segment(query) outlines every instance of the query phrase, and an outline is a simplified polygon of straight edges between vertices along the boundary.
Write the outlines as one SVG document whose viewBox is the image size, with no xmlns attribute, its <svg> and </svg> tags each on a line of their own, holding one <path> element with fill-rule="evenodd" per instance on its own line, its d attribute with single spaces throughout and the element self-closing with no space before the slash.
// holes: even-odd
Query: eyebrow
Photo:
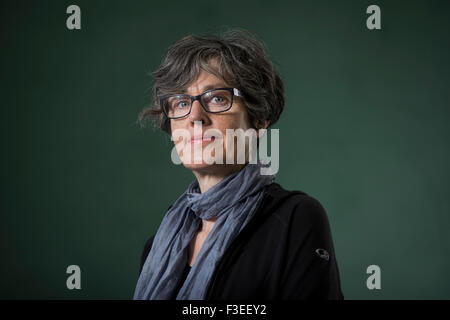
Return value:
<svg viewBox="0 0 450 320">
<path fill-rule="evenodd" d="M 221 83 L 217 83 L 215 84 L 210 84 L 203 87 L 201 91 L 202 93 L 209 90 L 217 88 L 221 88 L 228 87 L 225 84 Z M 182 92 L 183 94 L 187 94 L 187 90 L 183 89 Z"/>
</svg>

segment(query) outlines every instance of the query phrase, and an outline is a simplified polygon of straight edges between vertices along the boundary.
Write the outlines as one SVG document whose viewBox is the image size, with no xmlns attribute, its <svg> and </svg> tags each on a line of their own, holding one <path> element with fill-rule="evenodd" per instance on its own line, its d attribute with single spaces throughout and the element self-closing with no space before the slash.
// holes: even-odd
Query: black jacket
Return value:
<svg viewBox="0 0 450 320">
<path fill-rule="evenodd" d="M 263 199 L 252 218 L 232 242 L 223 255 L 214 273 L 207 292 L 206 300 L 261 299 L 268 300 L 281 299 L 285 300 L 296 299 L 343 299 L 338 268 L 328 219 L 325 211 L 317 200 L 300 191 L 285 191 L 277 182 L 266 187 Z M 141 258 L 141 269 L 151 248 L 154 236 L 151 236 L 146 243 Z"/>
</svg>

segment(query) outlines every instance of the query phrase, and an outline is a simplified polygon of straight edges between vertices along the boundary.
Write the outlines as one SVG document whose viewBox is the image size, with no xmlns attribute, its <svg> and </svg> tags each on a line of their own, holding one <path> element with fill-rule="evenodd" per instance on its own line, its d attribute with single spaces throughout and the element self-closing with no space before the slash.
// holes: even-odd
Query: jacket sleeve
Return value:
<svg viewBox="0 0 450 320">
<path fill-rule="evenodd" d="M 285 265 L 281 283 L 281 293 L 280 298 L 288 300 L 293 299 L 344 299 L 341 287 L 338 267 L 335 255 L 334 247 L 328 219 L 325 211 L 321 204 L 314 198 L 307 196 L 302 196 L 292 213 L 287 229 L 287 243 L 285 255 Z"/>
<path fill-rule="evenodd" d="M 155 235 L 153 235 L 148 239 L 147 239 L 146 243 L 145 243 L 143 251 L 141 255 L 140 267 L 139 274 L 141 273 L 142 269 L 147 257 L 152 246 L 152 245 Z"/>
</svg>

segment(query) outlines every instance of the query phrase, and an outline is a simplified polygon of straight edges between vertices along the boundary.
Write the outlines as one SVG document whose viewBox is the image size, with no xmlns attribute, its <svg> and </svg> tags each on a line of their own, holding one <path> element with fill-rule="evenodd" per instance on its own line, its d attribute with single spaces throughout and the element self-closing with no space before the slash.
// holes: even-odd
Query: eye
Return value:
<svg viewBox="0 0 450 320">
<path fill-rule="evenodd" d="M 185 108 L 189 106 L 189 102 L 186 100 L 180 100 L 182 101 L 178 101 L 175 106 L 177 107 L 175 108 Z"/>
<path fill-rule="evenodd" d="M 223 105 L 228 103 L 228 98 L 222 94 L 218 93 L 217 93 L 208 98 L 208 103 L 211 103 L 215 105 Z"/>
<path fill-rule="evenodd" d="M 213 98 L 213 102 L 217 103 L 221 103 L 224 102 L 225 99 L 223 97 L 217 96 Z"/>
</svg>

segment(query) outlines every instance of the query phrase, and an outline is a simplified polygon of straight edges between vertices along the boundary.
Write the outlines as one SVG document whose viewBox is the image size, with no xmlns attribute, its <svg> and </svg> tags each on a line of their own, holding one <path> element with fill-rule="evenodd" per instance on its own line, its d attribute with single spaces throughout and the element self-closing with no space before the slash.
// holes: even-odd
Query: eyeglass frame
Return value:
<svg viewBox="0 0 450 320">
<path fill-rule="evenodd" d="M 199 101 L 200 104 L 205 112 L 215 114 L 225 112 L 231 109 L 234 100 L 234 96 L 238 97 L 243 98 L 242 94 L 240 90 L 236 88 L 214 88 L 206 91 L 197 96 L 193 96 L 186 94 L 172 94 L 166 95 L 160 98 L 160 106 L 163 112 L 168 119 L 178 119 L 183 118 L 187 116 L 191 113 L 193 104 L 195 101 Z M 201 97 L 206 94 L 217 90 L 228 90 L 231 94 L 231 98 L 230 105 L 227 109 L 219 111 L 213 112 L 215 111 L 208 111 L 201 101 Z M 175 117 L 169 117 L 163 105 L 163 100 L 173 96 L 184 96 L 189 97 L 191 101 L 190 106 L 189 112 L 183 116 Z"/>
</svg>

